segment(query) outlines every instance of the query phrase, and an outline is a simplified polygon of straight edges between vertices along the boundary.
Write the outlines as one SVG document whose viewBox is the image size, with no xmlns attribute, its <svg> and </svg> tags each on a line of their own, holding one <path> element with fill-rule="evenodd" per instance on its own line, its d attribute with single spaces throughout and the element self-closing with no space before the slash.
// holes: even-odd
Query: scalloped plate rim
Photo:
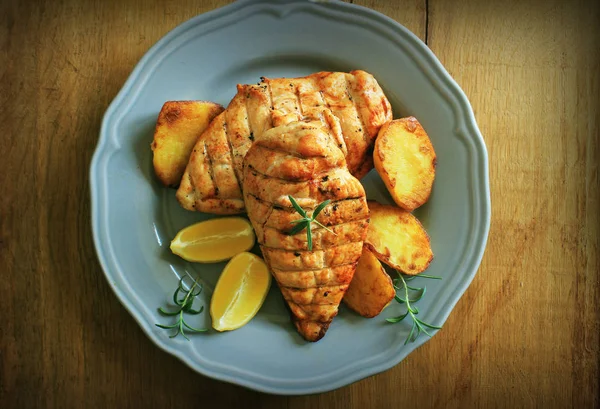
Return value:
<svg viewBox="0 0 600 409">
<path fill-rule="evenodd" d="M 184 351 L 175 343 L 166 343 L 164 338 L 157 337 L 122 287 L 115 284 L 120 274 L 115 275 L 106 257 L 101 238 L 102 228 L 99 224 L 99 208 L 98 201 L 107 198 L 100 198 L 99 189 L 103 182 L 97 179 L 101 164 L 108 159 L 107 144 L 111 141 L 117 149 L 119 145 L 108 136 L 109 129 L 116 127 L 128 111 L 119 110 L 128 97 L 133 98 L 145 81 L 143 74 L 147 66 L 164 47 L 188 30 L 207 21 L 241 10 L 247 7 L 291 7 L 281 15 L 294 12 L 293 7 L 301 5 L 304 10 L 310 5 L 336 11 L 350 10 L 369 19 L 374 20 L 394 31 L 397 37 L 407 42 L 419 55 L 410 55 L 414 58 L 419 57 L 425 61 L 425 68 L 429 70 L 428 74 L 438 80 L 434 85 L 448 92 L 453 98 L 452 109 L 460 111 L 454 115 L 459 121 L 459 127 L 466 131 L 465 140 L 476 153 L 475 159 L 479 181 L 477 192 L 482 200 L 480 210 L 481 223 L 475 234 L 479 240 L 471 256 L 466 261 L 468 265 L 466 279 L 459 283 L 450 304 L 439 312 L 437 319 L 445 321 L 474 278 L 483 256 L 490 228 L 491 207 L 487 150 L 475 120 L 474 113 L 466 95 L 428 47 L 410 31 L 392 19 L 376 11 L 352 4 L 333 1 L 315 1 L 241 0 L 235 3 L 201 14 L 175 27 L 148 50 L 137 64 L 121 89 L 109 106 L 103 118 L 99 140 L 90 165 L 91 221 L 96 252 L 103 271 L 118 299 L 156 346 L 178 358 L 194 370 L 207 376 L 263 392 L 287 395 L 309 394 L 330 391 L 392 368 L 429 339 L 424 337 L 402 348 L 392 359 L 388 359 L 389 351 L 384 351 L 370 358 L 385 357 L 374 364 L 316 387 L 297 388 L 298 381 L 279 380 L 279 385 L 268 384 L 275 379 L 229 367 L 221 372 L 188 361 Z M 334 372 L 322 375 L 330 378 L 340 375 Z M 150 77 L 152 70 L 144 76 Z M 155 67 L 160 60 L 154 62 Z"/>
</svg>

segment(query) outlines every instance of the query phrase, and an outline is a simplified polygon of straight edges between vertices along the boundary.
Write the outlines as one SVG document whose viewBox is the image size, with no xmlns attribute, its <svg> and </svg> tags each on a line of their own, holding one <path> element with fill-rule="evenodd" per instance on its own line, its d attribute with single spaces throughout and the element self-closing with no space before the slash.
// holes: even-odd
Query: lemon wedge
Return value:
<svg viewBox="0 0 600 409">
<path fill-rule="evenodd" d="M 173 253 L 188 261 L 204 263 L 212 263 L 227 260 L 239 253 L 247 251 L 253 247 L 255 240 L 253 228 L 248 220 L 240 217 L 226 217 L 213 219 L 197 223 L 182 229 L 171 242 L 170 248 Z"/>
<path fill-rule="evenodd" d="M 210 310 L 213 328 L 218 331 L 225 331 L 237 329 L 249 322 L 256 314 L 264 302 L 271 283 L 271 275 L 265 262 L 259 257 L 251 253 L 244 252 L 233 257 L 225 267 L 217 283 L 211 299 Z"/>
</svg>

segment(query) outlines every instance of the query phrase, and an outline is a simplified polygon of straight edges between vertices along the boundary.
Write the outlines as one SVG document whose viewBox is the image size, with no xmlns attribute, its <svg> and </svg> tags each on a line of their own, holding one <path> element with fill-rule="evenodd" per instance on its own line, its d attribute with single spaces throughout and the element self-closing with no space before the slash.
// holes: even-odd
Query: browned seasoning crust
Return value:
<svg viewBox="0 0 600 409">
<path fill-rule="evenodd" d="M 244 212 L 245 208 L 242 192 L 243 179 L 242 166 L 245 155 L 256 139 L 271 128 L 297 122 L 318 123 L 330 137 L 345 159 L 350 173 L 360 178 L 373 167 L 372 152 L 374 141 L 381 126 L 392 119 L 390 104 L 374 77 L 368 73 L 359 70 L 348 73 L 334 72 L 320 72 L 301 78 L 262 79 L 257 85 L 238 85 L 238 92 L 226 110 L 215 119 L 199 139 L 194 148 L 177 192 L 177 198 L 185 209 L 218 214 L 232 214 Z M 318 166 L 329 166 L 326 161 L 314 159 L 305 163 L 304 172 L 320 171 Z M 275 155 L 269 146 L 262 151 L 266 159 Z M 269 160 L 265 160 L 255 168 L 262 173 Z"/>
<path fill-rule="evenodd" d="M 317 341 L 324 336 L 353 277 L 367 231 L 369 220 L 369 211 L 364 190 L 359 181 L 349 173 L 343 153 L 335 139 L 318 123 L 296 122 L 268 130 L 257 138 L 244 159 L 243 190 L 247 212 L 254 228 L 265 259 L 289 307 L 297 330 L 307 341 Z M 287 234 L 293 227 L 292 221 L 301 217 L 291 205 L 288 195 L 292 195 L 310 216 L 318 204 L 325 200 L 331 200 L 316 219 L 335 233 L 313 225 L 313 250 L 308 251 L 306 230 L 294 235 Z M 265 164 L 265 148 L 271 150 L 267 167 Z"/>
</svg>

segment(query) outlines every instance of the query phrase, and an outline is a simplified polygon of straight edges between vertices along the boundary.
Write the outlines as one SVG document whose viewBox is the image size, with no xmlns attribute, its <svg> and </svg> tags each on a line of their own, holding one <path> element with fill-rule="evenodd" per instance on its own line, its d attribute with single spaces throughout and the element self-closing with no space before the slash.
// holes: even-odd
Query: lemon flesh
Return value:
<svg viewBox="0 0 600 409">
<path fill-rule="evenodd" d="M 213 219 L 197 223 L 182 229 L 171 242 L 170 248 L 173 253 L 188 261 L 204 263 L 212 263 L 227 260 L 239 253 L 247 251 L 253 247 L 255 240 L 253 228 L 248 220 L 240 217 L 226 217 Z"/>
<path fill-rule="evenodd" d="M 244 252 L 233 257 L 225 267 L 218 281 L 211 299 L 210 310 L 213 328 L 219 331 L 233 330 L 241 327 L 250 321 L 256 314 L 264 302 L 271 283 L 271 275 L 265 262 L 259 257 L 251 253 Z"/>
</svg>

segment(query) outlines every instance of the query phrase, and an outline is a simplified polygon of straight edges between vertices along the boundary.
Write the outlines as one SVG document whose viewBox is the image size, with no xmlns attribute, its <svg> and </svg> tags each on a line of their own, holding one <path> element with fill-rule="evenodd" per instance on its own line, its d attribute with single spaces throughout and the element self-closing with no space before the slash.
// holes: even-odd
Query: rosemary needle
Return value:
<svg viewBox="0 0 600 409">
<path fill-rule="evenodd" d="M 398 278 L 393 280 L 395 289 L 404 292 L 404 298 L 398 295 L 395 296 L 395 300 L 400 303 L 406 304 L 407 310 L 405 313 L 399 316 L 385 319 L 391 323 L 395 323 L 403 321 L 408 315 L 412 320 L 412 326 L 408 336 L 403 344 L 405 345 L 409 342 L 414 342 L 422 332 L 430 337 L 433 335 L 427 331 L 427 328 L 432 329 L 440 329 L 441 327 L 427 323 L 421 320 L 416 316 L 419 312 L 418 308 L 411 305 L 411 303 L 416 303 L 426 294 L 426 288 L 425 286 L 421 288 L 409 286 L 407 283 L 417 276 L 406 278 L 398 271 Z M 441 277 L 426 275 L 418 275 L 418 277 L 433 279 L 441 279 Z M 410 289 L 413 293 L 413 297 L 411 299 Z M 402 285 L 398 286 L 400 282 Z"/>
<path fill-rule="evenodd" d="M 184 276 L 179 280 L 179 284 L 173 295 L 173 301 L 179 308 L 175 311 L 170 312 L 165 310 L 161 307 L 157 309 L 163 316 L 178 316 L 177 321 L 171 325 L 154 324 L 158 327 L 164 329 L 174 329 L 177 331 L 169 337 L 173 338 L 181 333 L 184 338 L 189 341 L 189 339 L 185 333 L 185 329 L 186 329 L 194 333 L 206 332 L 208 329 L 200 329 L 190 326 L 185 320 L 184 313 L 195 315 L 200 314 L 204 308 L 202 305 L 199 310 L 194 310 L 193 307 L 194 298 L 201 294 L 202 290 L 202 286 L 196 278 L 188 291 L 184 287 Z M 180 293 L 184 294 L 183 298 L 179 298 Z"/>
<path fill-rule="evenodd" d="M 312 251 L 313 246 L 312 239 L 312 232 L 311 223 L 314 223 L 331 233 L 337 234 L 318 221 L 316 219 L 319 214 L 332 200 L 326 200 L 318 205 L 313 212 L 312 217 L 309 217 L 306 212 L 291 195 L 287 195 L 296 212 L 300 214 L 303 218 L 290 222 L 296 225 L 287 233 L 290 235 L 294 235 L 306 229 L 307 239 L 307 247 L 309 251 Z"/>
</svg>

